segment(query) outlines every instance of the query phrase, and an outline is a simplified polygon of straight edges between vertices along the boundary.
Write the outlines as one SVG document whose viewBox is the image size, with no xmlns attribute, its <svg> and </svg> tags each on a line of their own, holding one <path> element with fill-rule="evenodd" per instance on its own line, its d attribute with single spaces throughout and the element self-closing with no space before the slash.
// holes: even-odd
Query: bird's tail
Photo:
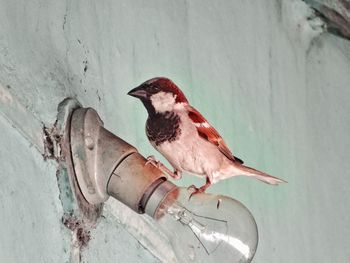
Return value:
<svg viewBox="0 0 350 263">
<path fill-rule="evenodd" d="M 253 177 L 265 183 L 273 185 L 277 185 L 280 183 L 285 183 L 287 182 L 283 180 L 260 171 L 250 167 L 243 165 L 244 164 L 235 163 L 235 164 L 230 166 L 230 172 L 234 174 L 235 175 L 243 175 Z"/>
</svg>

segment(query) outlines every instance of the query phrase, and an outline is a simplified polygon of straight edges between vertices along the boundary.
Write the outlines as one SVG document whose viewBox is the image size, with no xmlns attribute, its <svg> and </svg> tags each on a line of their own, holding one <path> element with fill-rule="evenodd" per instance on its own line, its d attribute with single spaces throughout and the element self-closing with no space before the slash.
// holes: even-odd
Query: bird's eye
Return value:
<svg viewBox="0 0 350 263">
<path fill-rule="evenodd" d="M 155 86 L 150 86 L 149 89 L 150 92 L 154 94 L 160 91 L 159 87 Z"/>
</svg>

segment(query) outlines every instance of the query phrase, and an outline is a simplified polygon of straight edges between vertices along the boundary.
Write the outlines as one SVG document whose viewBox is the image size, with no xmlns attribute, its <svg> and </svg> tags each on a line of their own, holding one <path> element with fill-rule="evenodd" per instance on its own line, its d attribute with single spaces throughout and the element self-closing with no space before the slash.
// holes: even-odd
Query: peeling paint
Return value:
<svg viewBox="0 0 350 263">
<path fill-rule="evenodd" d="M 44 124 L 43 129 L 43 137 L 44 151 L 43 156 L 44 160 L 51 159 L 53 159 L 57 161 L 57 162 L 61 160 L 62 161 L 64 160 L 62 155 L 61 154 L 61 143 L 62 135 L 58 133 L 60 132 L 56 126 L 57 122 L 51 127 L 46 127 Z"/>
<path fill-rule="evenodd" d="M 84 221 L 78 219 L 73 216 L 66 216 L 62 217 L 62 222 L 66 227 L 72 231 L 75 236 L 76 243 L 73 245 L 82 248 L 86 247 L 91 238 L 91 234 L 90 232 L 91 226 L 84 223 Z"/>
</svg>

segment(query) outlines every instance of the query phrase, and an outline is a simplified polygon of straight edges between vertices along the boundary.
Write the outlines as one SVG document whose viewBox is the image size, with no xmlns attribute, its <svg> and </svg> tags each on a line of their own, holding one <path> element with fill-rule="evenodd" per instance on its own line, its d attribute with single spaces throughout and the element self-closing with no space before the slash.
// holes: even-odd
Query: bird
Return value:
<svg viewBox="0 0 350 263">
<path fill-rule="evenodd" d="M 200 112 L 190 105 L 185 95 L 177 85 L 171 80 L 165 77 L 157 77 L 146 81 L 128 92 L 128 95 L 135 97 L 141 100 L 148 113 L 148 117 L 146 123 L 146 134 L 153 147 L 167 159 L 174 169 L 173 172 L 155 159 L 153 155 L 147 158 L 149 162 L 163 169 L 171 176 L 176 179 L 180 179 L 184 171 L 200 177 L 205 177 L 206 183 L 202 186 L 198 188 L 193 185 L 188 188 L 193 188 L 192 195 L 205 192 L 209 186 L 227 178 L 243 175 L 255 178 L 263 182 L 273 185 L 277 185 L 286 181 L 255 169 L 244 165 L 244 162 L 233 154 L 223 139 L 217 131 L 203 116 Z"/>
</svg>

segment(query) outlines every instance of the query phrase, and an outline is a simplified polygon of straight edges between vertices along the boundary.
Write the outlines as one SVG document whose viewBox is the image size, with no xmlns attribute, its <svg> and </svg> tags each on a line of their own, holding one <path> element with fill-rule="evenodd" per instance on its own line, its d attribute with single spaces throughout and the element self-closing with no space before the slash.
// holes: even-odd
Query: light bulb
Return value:
<svg viewBox="0 0 350 263">
<path fill-rule="evenodd" d="M 190 191 L 186 188 L 178 188 L 171 183 L 166 181 L 154 192 L 145 208 L 145 212 L 153 217 L 167 236 L 172 245 L 179 262 L 217 262 L 251 262 L 256 250 L 258 242 L 258 236 L 257 227 L 254 219 L 251 214 L 243 204 L 231 198 L 225 196 L 208 194 L 203 193 L 194 195 L 190 199 Z"/>
</svg>

